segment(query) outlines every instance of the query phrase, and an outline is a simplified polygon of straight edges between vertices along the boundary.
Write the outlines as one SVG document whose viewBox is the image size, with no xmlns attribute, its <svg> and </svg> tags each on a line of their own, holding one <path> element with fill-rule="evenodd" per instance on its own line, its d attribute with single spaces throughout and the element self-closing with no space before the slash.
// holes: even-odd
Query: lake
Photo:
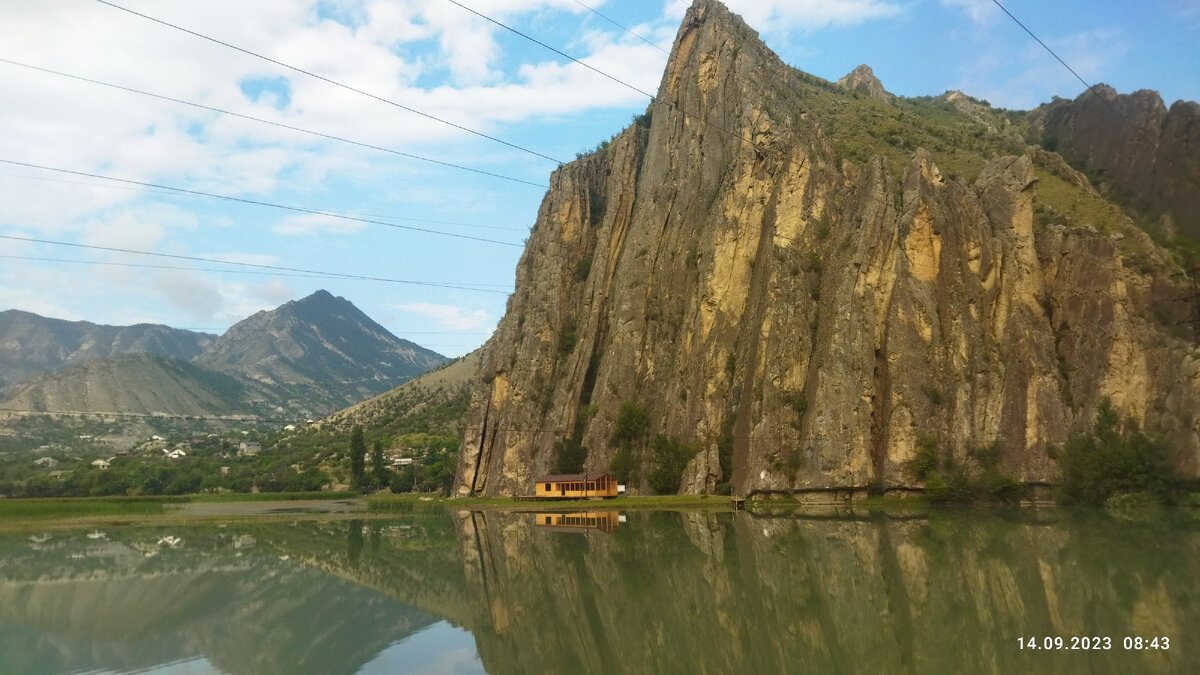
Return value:
<svg viewBox="0 0 1200 675">
<path fill-rule="evenodd" d="M 1200 528 L 1187 513 L 1127 520 L 1099 513 L 1025 509 L 1008 512 L 938 512 L 918 516 L 860 513 L 824 517 L 800 513 L 598 511 L 584 514 L 427 511 L 382 519 L 231 523 L 220 525 L 0 532 L 0 673 L 342 674 L 361 673 L 1024 673 L 1200 673 Z"/>
</svg>

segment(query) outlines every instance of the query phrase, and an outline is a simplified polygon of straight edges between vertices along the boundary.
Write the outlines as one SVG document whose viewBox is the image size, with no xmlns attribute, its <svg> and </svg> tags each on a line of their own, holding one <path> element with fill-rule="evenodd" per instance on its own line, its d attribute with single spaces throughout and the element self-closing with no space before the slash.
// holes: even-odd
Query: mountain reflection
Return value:
<svg viewBox="0 0 1200 675">
<path fill-rule="evenodd" d="M 0 534 L 0 672 L 51 673 L 96 669 L 126 671 L 199 659 L 226 673 L 325 673 L 382 672 L 413 659 L 411 636 L 457 636 L 458 644 L 423 645 L 422 663 L 473 663 L 462 642 L 471 633 L 481 668 L 494 673 L 579 672 L 1031 672 L 1200 672 L 1200 648 L 1186 632 L 1200 623 L 1200 582 L 1194 573 L 1200 538 L 1191 522 L 1122 522 L 1103 517 L 1021 511 L 1012 516 L 936 515 L 928 518 L 757 516 L 741 513 L 606 512 L 546 520 L 546 514 L 478 512 L 416 514 L 403 519 L 175 528 L 116 528 L 103 533 L 67 532 Z M 1111 650 L 1050 652 L 1021 649 L 1019 638 L 1110 636 Z M 1168 651 L 1126 652 L 1125 636 L 1169 636 Z"/>
</svg>

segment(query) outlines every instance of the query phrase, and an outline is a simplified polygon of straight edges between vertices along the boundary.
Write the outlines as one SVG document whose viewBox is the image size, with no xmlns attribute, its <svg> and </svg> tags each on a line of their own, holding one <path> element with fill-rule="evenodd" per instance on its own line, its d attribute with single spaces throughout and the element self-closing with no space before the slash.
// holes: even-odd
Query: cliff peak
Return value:
<svg viewBox="0 0 1200 675">
<path fill-rule="evenodd" d="M 884 88 L 881 81 L 877 78 L 870 67 L 865 64 L 861 64 L 845 76 L 837 81 L 838 85 L 848 90 L 861 93 L 873 99 L 884 101 L 890 100 L 891 96 Z"/>
<path fill-rule="evenodd" d="M 537 476 L 608 470 L 634 493 L 794 494 L 835 489 L 855 493 L 920 490 L 922 478 L 908 469 L 921 453 L 972 463 L 972 448 L 996 448 L 995 469 L 1026 483 L 1053 482 L 1058 472 L 1048 450 L 1089 425 L 1100 396 L 1155 429 L 1158 402 L 1177 401 L 1183 430 L 1200 418 L 1200 386 L 1158 374 L 1184 368 L 1185 353 L 1122 304 L 1144 303 L 1122 289 L 1148 286 L 1125 264 L 1110 238 L 1082 228 L 1049 230 L 1036 186 L 1042 175 L 1019 138 L 1010 144 L 996 132 L 962 135 L 963 121 L 945 102 L 990 114 L 985 103 L 953 92 L 943 101 L 896 99 L 864 64 L 835 84 L 788 67 L 734 14 L 714 0 L 695 0 L 682 22 L 654 105 L 600 150 L 556 170 L 515 275 L 515 291 L 492 339 L 482 348 L 460 451 L 455 491 L 461 495 L 531 494 Z M 1178 433 L 1196 460 L 1200 464 L 1200 442 Z"/>
</svg>

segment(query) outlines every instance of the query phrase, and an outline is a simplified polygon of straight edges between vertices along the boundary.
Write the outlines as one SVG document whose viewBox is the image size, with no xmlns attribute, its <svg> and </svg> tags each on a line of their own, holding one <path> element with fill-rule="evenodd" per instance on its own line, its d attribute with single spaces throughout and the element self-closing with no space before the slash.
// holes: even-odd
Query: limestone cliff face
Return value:
<svg viewBox="0 0 1200 675">
<path fill-rule="evenodd" d="M 1123 96 L 1106 85 L 1099 85 L 1072 101 L 1058 100 L 1038 110 L 1046 142 L 1074 164 L 1085 167 L 1110 182 L 1117 193 L 1155 216 L 1165 215 L 1169 220 L 1168 230 L 1200 240 L 1200 103 L 1178 100 L 1168 108 L 1156 91 L 1143 90 Z"/>
<path fill-rule="evenodd" d="M 836 115 L 818 114 L 810 98 L 840 89 L 787 67 L 719 3 L 697 0 L 684 19 L 656 101 L 647 115 L 597 153 L 556 170 L 516 274 L 516 290 L 496 334 L 485 348 L 467 422 L 456 486 L 458 494 L 525 494 L 555 463 L 555 443 L 574 434 L 587 450 L 586 470 L 608 471 L 616 449 L 609 443 L 622 403 L 632 402 L 648 413 L 647 437 L 660 434 L 696 443 L 680 490 L 703 493 L 728 480 L 735 493 L 839 487 L 913 488 L 904 466 L 924 437 L 961 460 L 973 449 L 997 444 L 1001 469 L 1026 482 L 1054 481 L 1058 470 L 1047 451 L 1073 431 L 1088 428 L 1101 396 L 1110 396 L 1121 411 L 1171 435 L 1194 473 L 1200 436 L 1200 354 L 1153 323 L 1147 308 L 1168 261 L 1164 255 L 1128 268 L 1122 243 L 1087 226 L 1034 229 L 1036 154 L 991 156 L 972 183 L 942 176 L 934 155 L 917 148 L 898 176 L 882 156 L 859 166 L 839 159 Z M 648 452 L 630 488 L 645 491 Z"/>
</svg>

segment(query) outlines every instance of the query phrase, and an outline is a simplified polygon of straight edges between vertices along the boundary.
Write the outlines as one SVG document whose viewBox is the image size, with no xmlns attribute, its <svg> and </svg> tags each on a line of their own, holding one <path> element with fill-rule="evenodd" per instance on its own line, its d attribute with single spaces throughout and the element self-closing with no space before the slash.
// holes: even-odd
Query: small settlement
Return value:
<svg viewBox="0 0 1200 675">
<path fill-rule="evenodd" d="M 535 481 L 535 498 L 574 499 L 600 498 L 615 497 L 619 494 L 619 487 L 616 479 L 605 472 L 595 474 L 560 474 L 541 477 Z"/>
</svg>

